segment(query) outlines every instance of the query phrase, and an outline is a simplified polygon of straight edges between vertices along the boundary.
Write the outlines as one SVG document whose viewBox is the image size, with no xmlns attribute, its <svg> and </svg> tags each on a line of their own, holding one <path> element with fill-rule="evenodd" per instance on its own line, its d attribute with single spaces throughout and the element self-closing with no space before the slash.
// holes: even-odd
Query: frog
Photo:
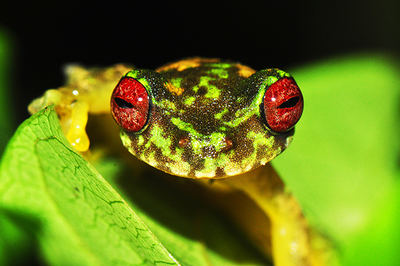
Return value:
<svg viewBox="0 0 400 266">
<path fill-rule="evenodd" d="M 111 67 L 87 69 L 80 66 L 71 66 L 66 69 L 68 79 L 64 87 L 47 90 L 43 96 L 33 101 L 28 108 L 32 114 L 49 105 L 54 105 L 67 139 L 76 150 L 84 154 L 89 150 L 90 141 L 85 129 L 90 114 L 109 113 L 120 129 L 120 138 L 123 145 L 130 153 L 147 164 L 171 175 L 194 179 L 214 189 L 226 188 L 242 191 L 263 211 L 270 221 L 269 239 L 264 239 L 270 246 L 269 252 L 275 265 L 325 265 L 327 259 L 321 248 L 313 246 L 316 238 L 321 243 L 321 238 L 313 233 L 303 214 L 299 203 L 286 188 L 282 180 L 269 163 L 289 146 L 293 139 L 295 125 L 300 119 L 304 105 L 303 95 L 295 80 L 289 73 L 277 68 L 267 68 L 257 71 L 238 62 L 213 58 L 192 57 L 166 64 L 154 70 L 137 68 L 131 65 L 119 64 Z"/>
</svg>

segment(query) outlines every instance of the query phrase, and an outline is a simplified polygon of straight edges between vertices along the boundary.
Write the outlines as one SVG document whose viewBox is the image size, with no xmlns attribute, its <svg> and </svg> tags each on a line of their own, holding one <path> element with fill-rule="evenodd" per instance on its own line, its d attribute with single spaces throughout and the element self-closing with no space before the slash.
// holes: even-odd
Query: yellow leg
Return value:
<svg viewBox="0 0 400 266">
<path fill-rule="evenodd" d="M 323 254 L 312 246 L 312 236 L 307 223 L 302 214 L 300 206 L 291 194 L 285 191 L 284 183 L 269 164 L 254 171 L 239 176 L 231 177 L 217 181 L 235 188 L 244 192 L 259 205 L 269 218 L 271 223 L 270 230 L 272 251 L 272 255 L 275 265 L 281 266 L 308 265 L 327 265 Z"/>
</svg>

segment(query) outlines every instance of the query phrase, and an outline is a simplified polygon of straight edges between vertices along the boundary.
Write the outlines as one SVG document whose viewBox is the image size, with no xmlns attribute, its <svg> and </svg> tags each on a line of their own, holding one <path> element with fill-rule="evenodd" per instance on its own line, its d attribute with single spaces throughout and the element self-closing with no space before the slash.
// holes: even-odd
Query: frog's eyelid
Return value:
<svg viewBox="0 0 400 266">
<path fill-rule="evenodd" d="M 159 91 L 165 90 L 164 83 L 161 74 L 156 71 L 144 69 L 133 69 L 127 73 L 123 76 L 126 77 L 133 78 L 143 85 L 148 95 L 149 105 L 147 120 L 143 128 L 136 132 L 131 132 L 134 134 L 140 134 L 147 129 L 152 116 L 153 115 L 154 105 L 157 105 L 157 100 L 155 95 Z M 155 74 L 156 78 L 153 78 Z"/>
<path fill-rule="evenodd" d="M 155 99 L 154 97 L 152 88 L 146 77 L 142 77 L 145 81 L 146 79 L 147 84 L 143 84 L 139 81 L 138 82 L 142 84 L 145 89 L 147 93 L 148 97 L 148 104 L 149 102 L 148 108 L 148 112 L 147 119 L 142 129 L 136 132 L 132 132 L 133 134 L 138 135 L 142 134 L 148 127 L 150 123 L 151 119 L 151 118 L 153 115 L 153 106 Z"/>
</svg>

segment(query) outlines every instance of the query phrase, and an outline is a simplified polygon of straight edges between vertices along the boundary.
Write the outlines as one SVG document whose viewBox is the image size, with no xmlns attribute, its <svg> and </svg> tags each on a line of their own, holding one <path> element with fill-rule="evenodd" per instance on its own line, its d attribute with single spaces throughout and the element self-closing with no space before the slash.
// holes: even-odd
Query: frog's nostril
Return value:
<svg viewBox="0 0 400 266">
<path fill-rule="evenodd" d="M 187 137 L 183 137 L 179 140 L 178 145 L 182 148 L 183 148 L 187 146 L 189 142 L 189 138 Z"/>
<path fill-rule="evenodd" d="M 225 147 L 223 149 L 224 152 L 226 152 L 232 149 L 233 147 L 233 142 L 229 137 L 225 137 L 224 139 L 225 143 Z"/>
<path fill-rule="evenodd" d="M 125 108 L 128 109 L 133 108 L 133 105 L 130 103 L 118 97 L 115 97 L 114 100 L 117 105 L 121 108 Z"/>
</svg>

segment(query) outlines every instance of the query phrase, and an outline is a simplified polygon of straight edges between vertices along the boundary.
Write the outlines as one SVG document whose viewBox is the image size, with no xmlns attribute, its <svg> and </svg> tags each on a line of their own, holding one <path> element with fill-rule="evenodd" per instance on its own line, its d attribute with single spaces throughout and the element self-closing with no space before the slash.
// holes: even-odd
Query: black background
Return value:
<svg viewBox="0 0 400 266">
<path fill-rule="evenodd" d="M 89 6 L 84 6 L 80 3 L 52 1 L 54 3 L 17 3 L 0 11 L 0 26 L 6 30 L 12 41 L 13 62 L 12 67 L 12 96 L 19 123 L 28 116 L 26 109 L 28 103 L 47 89 L 60 86 L 63 81 L 62 67 L 68 63 L 80 63 L 87 66 L 105 66 L 121 62 L 130 63 L 143 68 L 153 68 L 173 60 L 191 56 L 219 57 L 239 61 L 257 69 L 268 67 L 278 67 L 286 69 L 317 60 L 356 52 L 375 51 L 387 53 L 391 56 L 398 56 L 400 49 L 400 34 L 399 6 L 395 0 L 368 1 L 312 1 L 291 3 L 287 1 L 244 1 L 191 1 L 170 3 L 166 1 L 131 1 L 127 4 L 107 1 Z"/>
</svg>

